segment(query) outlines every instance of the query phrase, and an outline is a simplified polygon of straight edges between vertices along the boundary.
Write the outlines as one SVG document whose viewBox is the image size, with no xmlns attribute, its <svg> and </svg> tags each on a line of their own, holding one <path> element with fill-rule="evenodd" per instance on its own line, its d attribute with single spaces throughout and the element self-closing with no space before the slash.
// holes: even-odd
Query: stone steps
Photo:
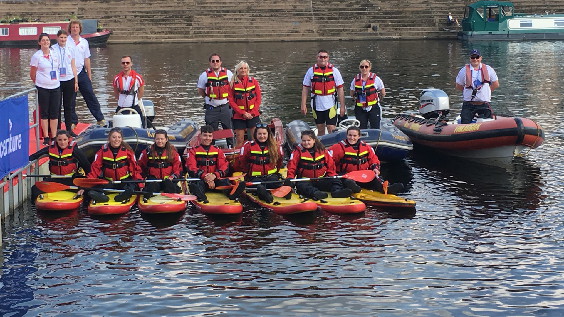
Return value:
<svg viewBox="0 0 564 317">
<path fill-rule="evenodd" d="M 55 0 L 6 0 L 0 6 L 0 18 L 8 15 L 35 18 L 45 21 L 66 20 L 73 14 L 79 17 L 99 19 L 101 25 L 114 31 L 110 41 L 118 43 L 152 41 L 164 42 L 171 41 L 207 41 L 211 38 L 220 41 L 341 39 L 431 38 L 453 38 L 456 33 L 440 31 L 445 27 L 447 15 L 449 11 L 461 21 L 465 5 L 469 0 L 454 4 L 449 0 L 405 0 L 387 1 L 365 0 L 294 0 L 278 1 L 270 0 L 254 1 L 226 0 L 222 1 L 210 0 L 85 0 L 81 1 Z M 542 13 L 548 8 L 556 12 L 564 12 L 564 0 L 545 0 L 537 1 L 515 0 L 516 11 L 524 13 Z"/>
</svg>

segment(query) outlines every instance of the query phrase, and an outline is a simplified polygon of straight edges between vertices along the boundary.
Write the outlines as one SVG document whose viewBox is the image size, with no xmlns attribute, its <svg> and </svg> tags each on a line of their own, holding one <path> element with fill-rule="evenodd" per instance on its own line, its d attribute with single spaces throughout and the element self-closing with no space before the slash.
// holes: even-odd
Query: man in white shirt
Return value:
<svg viewBox="0 0 564 317">
<path fill-rule="evenodd" d="M 303 115 L 307 114 L 307 102 L 308 96 L 311 101 L 311 106 L 314 119 L 317 126 L 319 136 L 324 135 L 326 126 L 329 134 L 336 128 L 337 118 L 337 111 L 336 96 L 338 96 L 340 107 L 339 115 L 342 117 L 346 114 L 343 81 L 341 74 L 338 69 L 329 63 L 329 53 L 325 50 L 320 50 L 317 55 L 317 63 L 307 71 L 303 81 L 301 105 L 301 111 Z"/>
<path fill-rule="evenodd" d="M 463 103 L 461 113 L 461 124 L 471 123 L 473 118 L 477 114 L 486 118 L 492 117 L 492 111 L 490 103 L 491 99 L 491 93 L 500 86 L 497 75 L 494 69 L 488 65 L 482 63 L 482 57 L 479 51 L 475 49 L 470 52 L 470 63 L 461 68 L 456 78 L 456 89 L 463 92 Z"/>
</svg>

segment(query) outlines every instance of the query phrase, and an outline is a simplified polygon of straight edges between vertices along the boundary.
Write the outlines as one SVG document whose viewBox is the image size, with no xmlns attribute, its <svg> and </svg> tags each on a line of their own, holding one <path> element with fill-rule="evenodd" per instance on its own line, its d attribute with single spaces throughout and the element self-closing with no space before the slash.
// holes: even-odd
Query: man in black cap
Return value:
<svg viewBox="0 0 564 317">
<path fill-rule="evenodd" d="M 456 78 L 456 89 L 463 91 L 463 102 L 461 114 L 461 124 L 471 123 L 473 118 L 477 114 L 485 118 L 492 118 L 492 112 L 490 104 L 492 92 L 499 87 L 499 83 L 497 75 L 494 69 L 490 66 L 482 63 L 482 57 L 480 53 L 477 49 L 473 49 L 470 54 L 470 63 L 461 68 Z"/>
</svg>

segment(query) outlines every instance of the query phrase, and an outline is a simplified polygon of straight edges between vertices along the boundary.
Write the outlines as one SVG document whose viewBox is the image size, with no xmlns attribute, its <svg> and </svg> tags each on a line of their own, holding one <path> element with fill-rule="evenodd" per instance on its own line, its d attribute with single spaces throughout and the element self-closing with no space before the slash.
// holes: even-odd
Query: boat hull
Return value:
<svg viewBox="0 0 564 317">
<path fill-rule="evenodd" d="M 442 126 L 434 124 L 434 119 L 426 119 L 411 115 L 399 115 L 393 120 L 393 124 L 410 138 L 414 144 L 423 146 L 443 151 L 447 154 L 461 157 L 485 159 L 490 158 L 509 158 L 522 154 L 524 150 L 538 148 L 544 141 L 544 133 L 541 127 L 534 121 L 526 118 L 512 117 L 498 117 L 494 120 L 489 120 L 468 124 L 449 124 Z"/>
<path fill-rule="evenodd" d="M 167 197 L 157 195 L 150 198 L 145 203 L 143 199 L 139 199 L 138 205 L 139 211 L 143 213 L 150 214 L 156 214 L 175 213 L 185 211 L 187 207 L 187 202 L 175 200 Z"/>
<path fill-rule="evenodd" d="M 300 198 L 297 194 L 293 193 L 291 199 L 281 198 L 273 196 L 273 203 L 268 203 L 260 199 L 253 193 L 246 192 L 247 198 L 253 202 L 280 215 L 289 215 L 315 211 L 318 207 L 316 203 L 310 200 Z"/>
<path fill-rule="evenodd" d="M 217 215 L 231 215 L 238 214 L 242 213 L 243 209 L 242 204 L 238 201 L 230 200 L 225 194 L 217 192 L 205 192 L 209 202 L 206 203 L 198 201 L 192 201 L 195 207 L 200 210 L 200 212 L 204 214 Z"/>
<path fill-rule="evenodd" d="M 74 210 L 79 209 L 83 200 L 83 196 L 76 196 L 76 192 L 64 191 L 58 191 L 60 192 L 46 193 L 42 194 L 37 198 L 35 203 L 37 210 L 50 211 L 55 211 Z"/>
<path fill-rule="evenodd" d="M 381 129 L 361 129 L 361 139 L 374 148 L 377 155 L 380 161 L 397 161 L 406 158 L 409 153 L 413 148 L 413 145 L 407 136 L 394 126 L 388 121 L 382 119 Z M 307 123 L 301 120 L 295 120 L 286 125 L 286 146 L 288 150 L 293 149 L 296 145 L 300 143 L 301 132 L 312 129 Z M 324 135 L 319 137 L 320 141 L 327 147 L 346 139 L 346 129 L 329 134 Z"/>
<path fill-rule="evenodd" d="M 394 195 L 390 194 L 386 194 L 371 190 L 367 189 L 363 189 L 358 193 L 353 193 L 353 197 L 354 197 L 362 201 L 367 205 L 377 207 L 392 208 L 396 209 L 399 208 L 403 208 L 410 209 L 415 208 L 417 202 L 410 200 Z"/>
<path fill-rule="evenodd" d="M 136 202 L 138 197 L 137 195 L 132 195 L 130 199 L 126 203 L 118 202 L 114 201 L 115 196 L 119 193 L 110 193 L 106 195 L 109 197 L 109 201 L 105 203 L 95 203 L 91 201 L 88 207 L 88 214 L 98 216 L 111 215 L 115 215 L 124 214 L 130 211 L 133 206 Z"/>
</svg>

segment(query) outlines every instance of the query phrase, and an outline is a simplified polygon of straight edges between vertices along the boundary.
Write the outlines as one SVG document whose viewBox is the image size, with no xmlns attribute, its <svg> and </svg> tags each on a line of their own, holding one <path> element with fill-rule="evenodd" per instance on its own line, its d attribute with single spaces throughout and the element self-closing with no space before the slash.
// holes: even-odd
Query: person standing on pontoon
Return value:
<svg viewBox="0 0 564 317">
<path fill-rule="evenodd" d="M 143 114 L 141 107 L 140 102 L 144 94 L 144 87 L 145 83 L 142 76 L 132 69 L 133 64 L 131 56 L 122 56 L 121 61 L 122 71 L 114 77 L 113 84 L 114 94 L 118 102 L 118 106 L 116 110 L 116 113 L 125 108 L 129 108 L 135 110 L 140 116 L 143 127 L 147 128 L 144 114 Z"/>
</svg>

